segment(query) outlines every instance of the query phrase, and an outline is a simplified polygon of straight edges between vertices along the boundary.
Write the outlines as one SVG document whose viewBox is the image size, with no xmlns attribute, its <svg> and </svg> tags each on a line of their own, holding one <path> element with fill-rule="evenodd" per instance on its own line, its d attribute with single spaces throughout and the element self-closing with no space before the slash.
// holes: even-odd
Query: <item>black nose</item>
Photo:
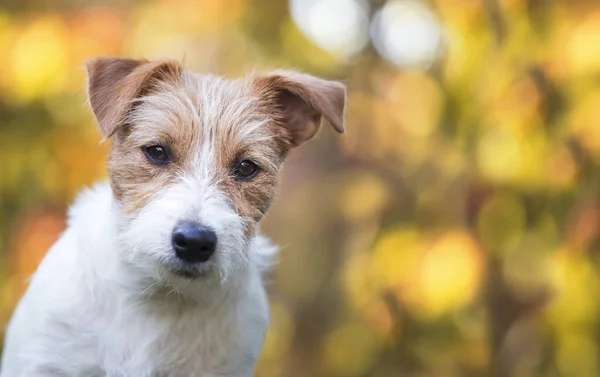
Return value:
<svg viewBox="0 0 600 377">
<path fill-rule="evenodd" d="M 193 222 L 182 222 L 175 227 L 172 234 L 172 245 L 177 257 L 187 262 L 194 263 L 207 261 L 214 252 L 217 241 L 217 236 L 213 230 Z"/>
</svg>

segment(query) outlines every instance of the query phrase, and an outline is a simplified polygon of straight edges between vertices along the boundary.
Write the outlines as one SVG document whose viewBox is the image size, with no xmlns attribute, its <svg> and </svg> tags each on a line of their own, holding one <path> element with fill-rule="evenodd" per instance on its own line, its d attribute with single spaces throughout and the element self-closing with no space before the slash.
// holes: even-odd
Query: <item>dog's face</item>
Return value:
<svg viewBox="0 0 600 377">
<path fill-rule="evenodd" d="M 343 132 L 343 116 L 345 101 L 345 87 L 341 84 L 290 71 L 280 71 L 233 80 L 191 73 L 173 61 L 153 62 L 114 58 L 99 58 L 88 62 L 88 87 L 90 103 L 104 137 L 113 139 L 108 164 L 110 183 L 121 210 L 119 237 L 126 261 L 145 276 L 174 285 L 195 280 L 226 282 L 248 263 L 247 249 L 259 223 L 275 197 L 281 165 L 290 149 L 310 139 L 318 129 L 322 115 L 338 132 Z"/>
</svg>

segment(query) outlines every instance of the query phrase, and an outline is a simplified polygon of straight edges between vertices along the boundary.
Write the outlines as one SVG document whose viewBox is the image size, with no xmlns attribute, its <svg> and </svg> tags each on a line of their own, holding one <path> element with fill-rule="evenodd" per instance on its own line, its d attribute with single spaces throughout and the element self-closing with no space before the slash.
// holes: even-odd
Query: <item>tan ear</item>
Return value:
<svg viewBox="0 0 600 377">
<path fill-rule="evenodd" d="M 180 64 L 174 61 L 162 61 L 152 62 L 145 60 L 138 60 L 113 57 L 98 57 L 86 62 L 88 81 L 87 85 L 89 102 L 100 129 L 105 139 L 113 135 L 115 131 L 124 121 L 133 104 L 133 100 L 144 95 L 155 85 L 160 81 L 175 80 L 180 77 L 183 70 Z"/>
<path fill-rule="evenodd" d="M 260 92 L 260 95 L 268 100 L 270 104 L 276 107 L 276 115 L 289 131 L 291 136 L 291 143 L 296 146 L 312 138 L 318 130 L 321 122 L 322 115 L 338 133 L 344 133 L 345 129 L 344 113 L 346 100 L 346 88 L 344 84 L 338 82 L 321 79 L 310 75 L 293 71 L 281 70 L 255 78 L 255 84 Z"/>
</svg>

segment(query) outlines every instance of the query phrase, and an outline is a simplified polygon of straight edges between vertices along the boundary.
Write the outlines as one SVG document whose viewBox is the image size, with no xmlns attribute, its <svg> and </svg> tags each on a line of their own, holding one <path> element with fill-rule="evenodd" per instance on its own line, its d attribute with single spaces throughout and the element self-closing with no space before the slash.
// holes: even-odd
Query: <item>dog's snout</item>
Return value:
<svg viewBox="0 0 600 377">
<path fill-rule="evenodd" d="M 211 229 L 194 222 L 182 222 L 175 227 L 172 234 L 172 245 L 177 257 L 184 261 L 192 263 L 203 262 L 207 261 L 215 251 L 217 240 L 216 233 Z"/>
</svg>

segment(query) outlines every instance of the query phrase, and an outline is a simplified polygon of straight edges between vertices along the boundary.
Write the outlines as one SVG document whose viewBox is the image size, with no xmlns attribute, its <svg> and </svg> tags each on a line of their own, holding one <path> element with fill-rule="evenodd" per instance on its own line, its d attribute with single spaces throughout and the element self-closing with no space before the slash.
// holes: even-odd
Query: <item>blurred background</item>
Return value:
<svg viewBox="0 0 600 377">
<path fill-rule="evenodd" d="M 254 69 L 287 67 L 346 82 L 349 88 L 348 131 L 342 138 L 324 126 L 317 138 L 293 152 L 286 165 L 281 195 L 264 222 L 263 230 L 282 246 L 281 260 L 270 279 L 272 324 L 256 374 L 260 377 L 536 377 L 594 377 L 600 375 L 600 7 L 599 1 L 503 0 L 153 0 L 0 0 L 0 323 L 4 326 L 26 285 L 26 279 L 65 226 L 65 210 L 80 189 L 106 176 L 104 164 L 108 144 L 99 144 L 100 135 L 85 104 L 83 60 L 98 55 L 184 59 L 188 68 L 236 77 Z"/>
</svg>

